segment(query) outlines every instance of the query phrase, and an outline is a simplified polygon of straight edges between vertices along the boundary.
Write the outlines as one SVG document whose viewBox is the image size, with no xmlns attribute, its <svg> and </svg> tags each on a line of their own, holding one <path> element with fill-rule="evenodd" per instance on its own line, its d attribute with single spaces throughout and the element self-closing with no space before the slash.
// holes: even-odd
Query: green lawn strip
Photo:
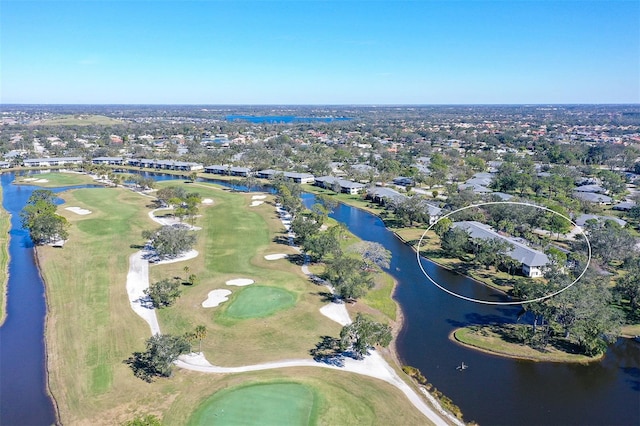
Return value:
<svg viewBox="0 0 640 426">
<path fill-rule="evenodd" d="M 375 276 L 376 287 L 368 292 L 361 300 L 364 303 L 370 307 L 379 311 L 393 321 L 397 321 L 397 304 L 392 298 L 395 287 L 395 280 L 389 274 L 383 273 L 376 273 Z"/>
<path fill-rule="evenodd" d="M 143 242 L 139 236 L 143 223 L 149 221 L 144 212 L 144 206 L 148 201 L 129 191 L 103 188 L 74 190 L 62 195 L 69 204 L 89 209 L 94 213 L 84 216 L 79 216 L 60 207 L 58 211 L 71 221 L 70 238 L 62 249 L 39 247 L 38 252 L 46 284 L 49 309 L 47 321 L 47 340 L 50 368 L 50 386 L 60 408 L 63 419 L 71 423 L 113 404 L 128 402 L 132 398 L 122 389 L 129 387 L 138 388 L 139 384 L 123 361 L 135 350 L 143 349 L 144 341 L 149 332 L 148 328 L 130 308 L 125 288 L 129 255 L 135 251 L 129 245 Z"/>
<path fill-rule="evenodd" d="M 602 357 L 590 357 L 577 353 L 577 347 L 563 339 L 552 339 L 549 345 L 543 349 L 536 349 L 522 343 L 518 340 L 515 324 L 502 324 L 498 326 L 477 326 L 460 328 L 451 333 L 450 338 L 466 346 L 490 353 L 513 358 L 552 362 L 571 362 L 584 363 L 598 360 Z"/>
<path fill-rule="evenodd" d="M 50 188 L 88 184 L 93 184 L 96 182 L 89 175 L 76 173 L 53 172 L 49 173 L 43 173 L 29 174 L 22 176 L 17 176 L 13 184 L 35 185 L 46 188 Z M 28 179 L 46 180 L 48 182 L 38 182 L 31 180 L 26 180 Z"/>
<path fill-rule="evenodd" d="M 6 303 L 8 276 L 9 253 L 8 249 L 10 236 L 9 233 L 11 226 L 11 218 L 9 213 L 2 207 L 3 199 L 3 192 L 0 187 L 0 325 L 3 324 L 6 318 Z"/>
</svg>

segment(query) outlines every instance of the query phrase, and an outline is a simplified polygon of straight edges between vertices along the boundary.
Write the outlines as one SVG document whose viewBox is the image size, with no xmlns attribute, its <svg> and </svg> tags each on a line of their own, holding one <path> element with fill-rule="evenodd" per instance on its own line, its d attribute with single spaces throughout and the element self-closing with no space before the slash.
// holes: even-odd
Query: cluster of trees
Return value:
<svg viewBox="0 0 640 426">
<path fill-rule="evenodd" d="M 169 334 L 157 334 L 146 340 L 146 350 L 142 352 L 134 352 L 124 363 L 128 364 L 132 370 L 135 376 L 147 382 L 152 382 L 158 377 L 170 377 L 172 373 L 172 368 L 173 362 L 177 360 L 180 355 L 191 352 L 191 343 L 197 340 L 202 341 L 207 336 L 207 331 L 205 326 L 199 325 L 193 331 L 181 336 L 177 336 Z"/>
<path fill-rule="evenodd" d="M 350 355 L 356 359 L 361 359 L 376 345 L 387 347 L 390 343 L 392 339 L 392 330 L 389 325 L 377 322 L 365 315 L 358 313 L 354 321 L 341 329 L 340 338 L 334 338 L 330 336 L 324 336 L 321 340 L 310 352 L 314 359 L 324 361 L 328 361 L 343 357 L 345 353 Z"/>
<path fill-rule="evenodd" d="M 184 188 L 177 186 L 168 186 L 160 189 L 156 192 L 156 196 L 159 205 L 164 205 L 173 206 L 175 216 L 182 220 L 186 218 L 189 223 L 193 224 L 199 212 L 198 205 L 202 202 L 202 197 L 197 192 L 187 192 Z"/>
<path fill-rule="evenodd" d="M 345 236 L 346 231 L 343 225 L 337 225 L 330 227 L 323 231 L 321 229 L 328 213 L 323 204 L 316 204 L 307 212 L 296 216 L 292 223 L 291 228 L 296 236 L 296 241 L 314 260 L 327 262 L 324 277 L 330 281 L 336 294 L 346 300 L 355 300 L 364 296 L 375 285 L 372 273 L 376 267 L 385 268 L 389 266 L 390 252 L 378 243 L 364 241 L 351 246 L 347 254 L 343 252 L 340 242 Z"/>
<path fill-rule="evenodd" d="M 196 237 L 194 233 L 190 231 L 182 225 L 180 226 L 164 226 L 155 230 L 146 230 L 142 232 L 142 237 L 149 240 L 149 244 L 159 258 L 172 258 L 177 256 L 192 249 L 196 241 Z"/>
<path fill-rule="evenodd" d="M 68 221 L 62 216 L 56 214 L 55 196 L 53 192 L 49 190 L 35 189 L 20 214 L 22 226 L 29 231 L 32 241 L 37 245 L 42 245 L 61 240 L 66 240 L 68 237 Z"/>
<path fill-rule="evenodd" d="M 604 353 L 608 345 L 616 339 L 623 320 L 622 312 L 613 305 L 614 296 L 607 283 L 590 270 L 575 284 L 556 296 L 536 302 L 523 304 L 524 311 L 530 315 L 532 322 L 530 329 L 522 329 L 522 340 L 533 347 L 542 348 L 546 347 L 553 336 L 561 337 L 574 343 L 586 354 L 591 356 Z M 562 272 L 559 268 L 551 268 L 545 275 L 547 282 L 519 281 L 514 286 L 514 294 L 525 301 L 546 296 L 567 287 L 573 281 L 573 276 Z"/>
</svg>

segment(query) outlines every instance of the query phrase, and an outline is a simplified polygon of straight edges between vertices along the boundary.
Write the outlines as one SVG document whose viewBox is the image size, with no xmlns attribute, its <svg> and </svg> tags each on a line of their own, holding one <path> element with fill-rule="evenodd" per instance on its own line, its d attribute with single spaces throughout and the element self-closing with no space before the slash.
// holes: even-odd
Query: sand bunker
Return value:
<svg viewBox="0 0 640 426">
<path fill-rule="evenodd" d="M 24 178 L 23 181 L 25 182 L 29 182 L 37 180 L 39 178 Z"/>
<path fill-rule="evenodd" d="M 238 278 L 240 279 L 235 279 L 227 281 L 226 282 L 227 285 L 234 286 L 245 286 L 250 285 L 254 283 L 254 280 L 243 278 Z"/>
<path fill-rule="evenodd" d="M 263 200 L 267 198 L 267 196 L 265 195 L 254 195 L 253 197 L 252 195 L 252 200 Z"/>
<path fill-rule="evenodd" d="M 258 206 L 264 203 L 264 201 L 252 201 L 250 206 L 253 207 Z"/>
<path fill-rule="evenodd" d="M 70 211 L 79 215 L 87 215 L 93 213 L 89 210 L 78 207 L 67 207 L 64 209 Z"/>
<path fill-rule="evenodd" d="M 277 260 L 282 259 L 287 257 L 289 255 L 282 253 L 277 253 L 279 254 L 274 254 L 266 255 L 263 257 L 267 260 Z"/>
<path fill-rule="evenodd" d="M 50 182 L 46 179 L 38 179 L 33 182 L 35 183 L 45 183 Z"/>
<path fill-rule="evenodd" d="M 352 322 L 349 316 L 348 312 L 344 303 L 330 303 L 324 306 L 320 309 L 320 313 L 325 316 L 338 323 L 344 326 L 349 324 Z"/>
<path fill-rule="evenodd" d="M 206 300 L 202 302 L 202 307 L 206 308 L 215 307 L 219 306 L 222 303 L 228 300 L 228 296 L 232 293 L 230 290 L 224 289 L 218 289 L 209 292 Z"/>
<path fill-rule="evenodd" d="M 201 201 L 202 204 L 213 204 L 213 200 L 209 198 L 206 198 Z"/>
</svg>

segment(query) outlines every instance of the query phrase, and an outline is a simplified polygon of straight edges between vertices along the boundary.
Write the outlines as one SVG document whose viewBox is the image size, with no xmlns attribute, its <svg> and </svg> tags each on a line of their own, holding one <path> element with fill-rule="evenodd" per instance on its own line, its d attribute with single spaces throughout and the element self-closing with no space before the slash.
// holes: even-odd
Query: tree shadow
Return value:
<svg viewBox="0 0 640 426">
<path fill-rule="evenodd" d="M 292 254 L 288 255 L 287 259 L 292 263 L 299 266 L 303 266 L 305 263 L 305 255 L 300 253 L 301 254 Z"/>
<path fill-rule="evenodd" d="M 322 363 L 339 367 L 343 367 L 344 365 L 345 354 L 340 349 L 340 340 L 331 336 L 322 336 L 321 339 L 314 348 L 309 351 L 314 360 Z"/>
<path fill-rule="evenodd" d="M 339 300 L 340 300 L 339 296 L 327 291 L 328 292 L 319 291 L 321 292 L 312 293 L 322 298 L 322 302 L 333 303 Z"/>
</svg>

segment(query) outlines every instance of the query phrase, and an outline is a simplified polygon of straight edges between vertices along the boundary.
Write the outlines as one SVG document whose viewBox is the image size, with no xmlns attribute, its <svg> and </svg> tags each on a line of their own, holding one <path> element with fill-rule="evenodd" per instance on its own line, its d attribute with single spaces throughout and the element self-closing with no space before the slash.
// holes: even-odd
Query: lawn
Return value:
<svg viewBox="0 0 640 426">
<path fill-rule="evenodd" d="M 270 383 L 252 383 L 221 391 L 216 393 L 202 404 L 189 420 L 188 425 L 238 425 L 238 424 L 271 426 L 290 425 L 305 425 L 316 424 L 315 411 L 317 411 L 317 396 L 313 389 L 299 383 L 291 382 Z"/>
<path fill-rule="evenodd" d="M 6 317 L 6 296 L 8 277 L 8 270 L 9 254 L 8 250 L 9 240 L 9 233 L 11 226 L 10 214 L 3 208 L 3 192 L 0 187 L 0 325 L 3 323 Z"/>
<path fill-rule="evenodd" d="M 95 184 L 94 179 L 85 174 L 58 172 L 52 172 L 48 173 L 34 173 L 16 177 L 14 184 L 35 185 L 46 188 L 82 185 L 89 184 Z"/>
<path fill-rule="evenodd" d="M 129 256 L 142 245 L 141 230 L 158 227 L 148 218 L 151 198 L 119 188 L 94 188 L 69 191 L 62 194 L 68 205 L 92 210 L 92 214 L 80 216 L 59 207 L 58 212 L 71 221 L 70 237 L 63 249 L 40 247 L 38 253 L 46 283 L 49 309 L 47 320 L 47 339 L 50 386 L 64 424 L 119 424 L 139 414 L 156 414 L 167 424 L 185 424 L 197 407 L 217 391 L 239 385 L 276 380 L 299 383 L 314 391 L 314 402 L 318 404 L 318 424 L 338 424 L 374 423 L 419 424 L 425 420 L 400 391 L 381 381 L 351 374 L 315 368 L 288 369 L 231 375 L 213 375 L 176 369 L 173 377 L 149 384 L 135 378 L 124 361 L 135 351 L 143 350 L 150 329 L 130 308 L 125 288 Z M 208 335 L 201 344 L 206 357 L 213 363 L 231 366 L 293 358 L 309 358 L 308 352 L 323 335 L 337 336 L 341 327 L 321 315 L 318 310 L 325 302 L 319 293 L 322 289 L 310 283 L 301 273 L 300 266 L 287 259 L 266 261 L 264 254 L 296 252 L 291 248 L 276 241 L 283 230 L 271 200 L 259 207 L 249 207 L 251 195 L 235 193 L 204 184 L 183 184 L 214 200 L 214 204 L 201 207 L 197 245 L 200 255 L 190 261 L 150 267 L 151 280 L 172 276 L 198 275 L 199 283 L 194 286 L 183 286 L 183 293 L 174 306 L 160 311 L 159 319 L 163 332 L 178 333 L 191 330 L 198 324 L 206 324 Z M 276 288 L 295 296 L 295 304 L 260 318 L 220 320 L 222 309 L 200 307 L 209 290 L 226 287 L 238 295 L 262 286 Z M 256 280 L 254 287 L 232 287 L 225 284 L 227 280 L 241 277 Z"/>
<path fill-rule="evenodd" d="M 236 296 L 221 310 L 220 321 L 224 321 L 225 317 L 232 320 L 254 318 L 260 318 L 270 316 L 276 312 L 290 307 L 295 304 L 296 298 L 295 294 L 280 288 L 275 287 L 252 285 L 252 286 L 243 288 L 235 293 Z"/>
<path fill-rule="evenodd" d="M 61 116 L 40 121 L 32 124 L 39 125 L 44 125 L 53 126 L 57 125 L 64 126 L 82 126 L 105 125 L 122 125 L 124 122 L 101 115 L 63 115 Z"/>
</svg>

